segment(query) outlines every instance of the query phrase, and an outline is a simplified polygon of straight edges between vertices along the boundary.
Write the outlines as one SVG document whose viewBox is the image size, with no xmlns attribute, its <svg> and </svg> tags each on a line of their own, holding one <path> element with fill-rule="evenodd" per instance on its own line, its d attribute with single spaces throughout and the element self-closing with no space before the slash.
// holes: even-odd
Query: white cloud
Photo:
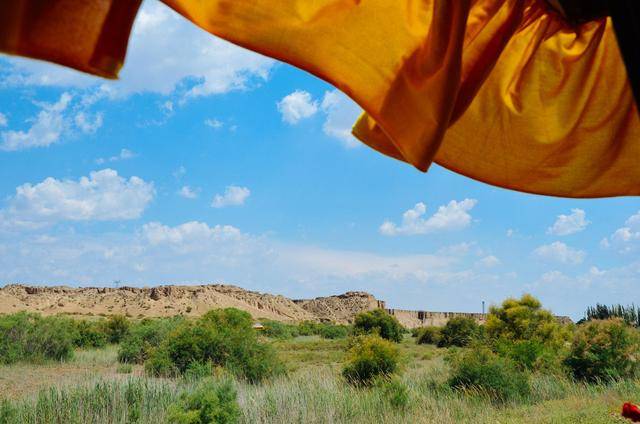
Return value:
<svg viewBox="0 0 640 424">
<path fill-rule="evenodd" d="M 0 127 L 4 127 L 8 125 L 8 120 L 6 116 L 2 113 L 0 113 Z"/>
<path fill-rule="evenodd" d="M 501 262 L 496 256 L 490 255 L 484 257 L 478 261 L 477 260 L 476 265 L 487 268 L 492 268 L 497 266 L 501 264 Z"/>
<path fill-rule="evenodd" d="M 98 221 L 125 220 L 138 218 L 154 197 L 154 188 L 152 183 L 148 183 L 136 176 L 126 179 L 118 175 L 112 168 L 90 173 L 89 177 L 82 177 L 78 180 L 60 180 L 50 177 L 35 185 L 27 183 L 16 188 L 16 194 L 8 199 L 8 205 L 0 211 L 0 220 L 11 229 L 17 229 L 21 227 L 34 228 L 62 221 L 85 221 L 94 220 Z"/>
<path fill-rule="evenodd" d="M 534 255 L 547 261 L 563 263 L 564 264 L 577 265 L 582 263 L 586 255 L 584 251 L 572 248 L 561 242 L 556 241 L 550 244 L 540 246 L 533 251 Z"/>
<path fill-rule="evenodd" d="M 210 127 L 216 129 L 222 128 L 224 124 L 220 121 L 218 119 L 212 118 L 208 118 L 210 119 L 205 119 L 204 123 L 205 125 Z"/>
<path fill-rule="evenodd" d="M 221 208 L 229 206 L 239 206 L 244 204 L 246 200 L 250 195 L 250 190 L 246 187 L 241 187 L 232 185 L 226 187 L 224 194 L 216 194 L 213 199 L 212 203 L 212 207 L 217 208 Z"/>
<path fill-rule="evenodd" d="M 75 124 L 82 132 L 87 133 L 94 133 L 102 126 L 103 122 L 103 117 L 102 113 L 95 113 L 92 118 L 90 114 L 81 111 L 75 115 Z"/>
<path fill-rule="evenodd" d="M 465 199 L 461 201 L 452 200 L 446 205 L 440 206 L 435 214 L 425 219 L 426 205 L 421 202 L 416 204 L 415 207 L 404 212 L 402 219 L 402 223 L 398 225 L 390 221 L 386 221 L 380 226 L 379 230 L 381 234 L 389 236 L 402 235 L 414 235 L 427 234 L 442 231 L 460 230 L 469 226 L 473 218 L 469 213 L 478 202 L 474 199 Z"/>
<path fill-rule="evenodd" d="M 603 248 L 613 247 L 623 253 L 630 252 L 636 249 L 638 244 L 637 242 L 640 242 L 640 210 L 637 213 L 631 216 L 625 221 L 625 225 L 623 227 L 619 228 L 609 237 L 604 239 L 600 242 L 600 246 Z"/>
<path fill-rule="evenodd" d="M 166 226 L 156 222 L 145 224 L 142 229 L 143 236 L 153 245 L 166 244 L 179 245 L 183 246 L 187 244 L 197 245 L 208 240 L 218 241 L 225 240 L 237 240 L 242 237 L 240 230 L 235 227 L 228 225 L 218 225 L 211 227 L 207 224 L 202 222 L 192 221 L 173 227 Z"/>
<path fill-rule="evenodd" d="M 97 164 L 103 164 L 107 162 L 114 162 L 124 160 L 128 160 L 137 157 L 137 154 L 133 152 L 130 150 L 123 148 L 118 155 L 112 156 L 108 158 L 99 158 L 95 160 L 96 165 Z"/>
<path fill-rule="evenodd" d="M 362 145 L 351 133 L 351 129 L 354 123 L 362 112 L 360 107 L 348 97 L 338 90 L 332 90 L 325 93 L 321 106 L 322 110 L 326 115 L 326 119 L 323 125 L 323 130 L 327 135 L 339 139 L 343 143 L 345 147 L 352 148 Z"/>
<path fill-rule="evenodd" d="M 547 233 L 552 235 L 563 236 L 572 234 L 583 231 L 590 223 L 586 218 L 586 214 L 584 210 L 575 208 L 571 210 L 571 215 L 566 215 L 562 214 L 557 216 L 557 219 L 553 225 L 547 229 Z"/>
<path fill-rule="evenodd" d="M 305 91 L 297 90 L 286 96 L 277 103 L 277 110 L 281 113 L 283 121 L 284 121 L 290 124 L 296 124 L 301 120 L 308 118 L 316 114 L 318 110 L 318 106 L 317 101 L 313 100 L 311 94 Z"/>
<path fill-rule="evenodd" d="M 52 104 L 41 104 L 42 108 L 38 114 L 32 121 L 32 125 L 27 131 L 13 130 L 4 131 L 1 135 L 2 141 L 0 144 L 0 150 L 9 151 L 14 151 L 37 147 L 45 147 L 58 142 L 63 132 L 67 129 L 69 124 L 65 118 L 64 113 L 72 99 L 71 95 L 67 93 L 63 93 L 58 101 Z"/>
<path fill-rule="evenodd" d="M 117 82 L 109 82 L 74 71 L 46 63 L 23 59 L 10 59 L 11 68 L 1 83 L 12 85 L 52 85 L 84 88 L 94 86 L 109 85 L 114 93 L 121 96 L 133 93 L 151 92 L 166 95 L 178 92 L 182 99 L 245 89 L 260 81 L 266 80 L 275 61 L 231 44 L 204 31 L 159 2 L 148 1 L 143 4 L 134 25 L 127 54 L 127 59 Z"/>
<path fill-rule="evenodd" d="M 198 197 L 199 189 L 194 189 L 189 186 L 184 186 L 179 190 L 178 194 L 182 197 L 189 199 L 195 199 Z"/>
</svg>

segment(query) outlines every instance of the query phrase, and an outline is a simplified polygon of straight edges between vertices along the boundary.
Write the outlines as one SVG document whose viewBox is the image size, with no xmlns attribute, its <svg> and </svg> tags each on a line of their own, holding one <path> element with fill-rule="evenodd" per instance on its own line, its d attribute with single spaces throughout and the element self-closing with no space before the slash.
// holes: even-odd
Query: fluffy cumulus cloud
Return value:
<svg viewBox="0 0 640 424">
<path fill-rule="evenodd" d="M 107 85 L 110 90 L 101 90 L 100 95 L 119 96 L 135 93 L 150 92 L 168 95 L 179 91 L 181 99 L 227 92 L 231 90 L 244 89 L 267 79 L 275 61 L 230 44 L 203 31 L 159 2 L 147 1 L 140 10 L 133 29 L 125 65 L 120 75 L 121 79 L 115 83 L 106 83 L 100 79 L 50 64 L 22 59 L 11 59 L 9 67 L 1 83 L 12 85 L 54 85 L 86 88 Z"/>
<path fill-rule="evenodd" d="M 406 235 L 421 235 L 444 231 L 460 230 L 469 226 L 472 221 L 472 217 L 469 212 L 474 208 L 477 203 L 476 199 L 465 199 L 461 201 L 452 200 L 446 205 L 441 205 L 434 214 L 425 218 L 427 209 L 425 204 L 421 202 L 416 204 L 413 208 L 406 211 L 402 217 L 402 221 L 399 225 L 387 220 L 379 228 L 380 233 L 387 236 Z"/>
<path fill-rule="evenodd" d="M 0 127 L 4 127 L 8 125 L 8 120 L 6 116 L 2 113 L 0 113 Z"/>
<path fill-rule="evenodd" d="M 310 93 L 301 90 L 297 90 L 286 96 L 277 103 L 277 110 L 281 113 L 283 121 L 292 124 L 296 124 L 300 121 L 315 115 L 318 111 L 318 103 L 312 97 Z"/>
<path fill-rule="evenodd" d="M 561 242 L 556 241 L 550 244 L 540 246 L 533 251 L 534 255 L 541 259 L 551 262 L 556 262 L 571 265 L 576 265 L 580 264 L 584 261 L 586 254 L 584 251 L 572 248 Z"/>
<path fill-rule="evenodd" d="M 55 103 L 36 103 L 40 108 L 39 112 L 33 117 L 27 120 L 28 128 L 18 130 L 14 129 L 8 129 L 0 133 L 0 150 L 7 151 L 15 151 L 40 147 L 47 147 L 53 144 L 61 142 L 65 136 L 73 136 L 77 133 L 91 134 L 96 132 L 103 124 L 102 114 L 98 112 L 91 114 L 80 101 L 74 101 L 74 97 L 65 91 Z"/>
<path fill-rule="evenodd" d="M 8 199 L 7 206 L 0 211 L 0 220 L 11 229 L 40 227 L 63 221 L 105 221 L 134 219 L 140 217 L 144 210 L 154 197 L 154 185 L 135 176 L 127 179 L 121 176 L 113 169 L 105 169 L 100 171 L 93 172 L 87 177 L 82 177 L 77 180 L 60 180 L 50 177 L 35 185 L 27 183 L 17 187 L 14 195 Z"/>
<path fill-rule="evenodd" d="M 185 185 L 178 192 L 179 195 L 184 198 L 189 199 L 195 199 L 197 198 L 199 193 L 199 189 L 195 189 L 189 186 Z"/>
<path fill-rule="evenodd" d="M 321 106 L 322 111 L 326 114 L 326 118 L 322 128 L 325 134 L 338 139 L 343 143 L 345 147 L 352 148 L 362 145 L 351 133 L 351 128 L 359 116 L 362 112 L 361 108 L 348 97 L 338 90 L 326 91 Z"/>
<path fill-rule="evenodd" d="M 628 218 L 623 226 L 614 231 L 614 233 L 609 237 L 602 240 L 600 245 L 604 248 L 608 248 L 612 247 L 624 253 L 634 251 L 640 244 L 640 211 L 639 211 Z"/>
<path fill-rule="evenodd" d="M 560 236 L 565 236 L 583 231 L 590 223 L 586 218 L 586 214 L 584 210 L 575 208 L 571 210 L 571 214 L 567 215 L 563 214 L 557 216 L 555 223 L 547 229 L 547 233 L 550 234 Z"/>
<path fill-rule="evenodd" d="M 231 185 L 226 187 L 224 194 L 216 194 L 212 201 L 212 207 L 217 208 L 221 208 L 231 206 L 239 206 L 244 204 L 246 200 L 250 195 L 250 191 L 247 187 L 243 187 Z"/>
</svg>

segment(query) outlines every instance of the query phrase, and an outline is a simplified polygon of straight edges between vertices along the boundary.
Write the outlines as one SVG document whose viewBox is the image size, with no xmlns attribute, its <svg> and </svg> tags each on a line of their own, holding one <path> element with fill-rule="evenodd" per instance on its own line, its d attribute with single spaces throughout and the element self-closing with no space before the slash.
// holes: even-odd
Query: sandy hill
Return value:
<svg viewBox="0 0 640 424">
<path fill-rule="evenodd" d="M 292 300 L 283 296 L 260 293 L 246 290 L 235 286 L 214 284 L 210 285 L 186 286 L 169 285 L 147 288 L 124 287 L 116 288 L 100 288 L 96 287 L 74 288 L 65 286 L 41 287 L 13 284 L 0 288 L 0 313 L 10 313 L 27 310 L 48 315 L 60 313 L 76 315 L 98 315 L 125 314 L 132 317 L 156 317 L 180 314 L 198 316 L 214 308 L 234 307 L 247 311 L 255 318 L 264 318 L 285 321 L 296 321 L 307 320 L 349 323 L 360 312 L 384 306 L 384 302 L 378 301 L 370 294 L 363 292 L 350 292 L 340 295 L 312 299 Z"/>
</svg>

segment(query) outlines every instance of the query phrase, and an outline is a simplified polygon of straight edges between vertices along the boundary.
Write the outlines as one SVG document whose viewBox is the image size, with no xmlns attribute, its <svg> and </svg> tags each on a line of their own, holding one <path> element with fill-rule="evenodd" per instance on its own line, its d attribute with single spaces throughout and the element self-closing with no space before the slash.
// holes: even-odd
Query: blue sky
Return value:
<svg viewBox="0 0 640 424">
<path fill-rule="evenodd" d="M 357 106 L 329 85 L 301 71 L 241 49 L 207 35 L 159 4 L 146 2 L 135 25 L 126 65 L 118 82 L 106 81 L 45 63 L 1 56 L 0 62 L 0 283 L 111 285 L 116 279 L 131 285 L 222 282 L 294 297 L 308 297 L 360 290 L 371 292 L 395 308 L 479 311 L 482 299 L 491 304 L 529 291 L 555 312 L 579 318 L 587 305 L 597 303 L 640 303 L 640 201 L 636 198 L 570 200 L 523 194 L 481 184 L 434 165 L 427 174 L 368 149 L 349 135 L 350 126 L 360 112 Z"/>
</svg>

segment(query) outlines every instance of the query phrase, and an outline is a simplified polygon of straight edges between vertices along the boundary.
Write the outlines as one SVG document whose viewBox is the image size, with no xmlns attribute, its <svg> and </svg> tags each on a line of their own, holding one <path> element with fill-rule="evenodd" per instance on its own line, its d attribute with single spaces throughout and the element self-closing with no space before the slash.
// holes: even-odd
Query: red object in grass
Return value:
<svg viewBox="0 0 640 424">
<path fill-rule="evenodd" d="M 623 404 L 622 411 L 622 416 L 629 419 L 633 422 L 640 422 L 640 408 L 637 406 L 628 402 Z"/>
</svg>

